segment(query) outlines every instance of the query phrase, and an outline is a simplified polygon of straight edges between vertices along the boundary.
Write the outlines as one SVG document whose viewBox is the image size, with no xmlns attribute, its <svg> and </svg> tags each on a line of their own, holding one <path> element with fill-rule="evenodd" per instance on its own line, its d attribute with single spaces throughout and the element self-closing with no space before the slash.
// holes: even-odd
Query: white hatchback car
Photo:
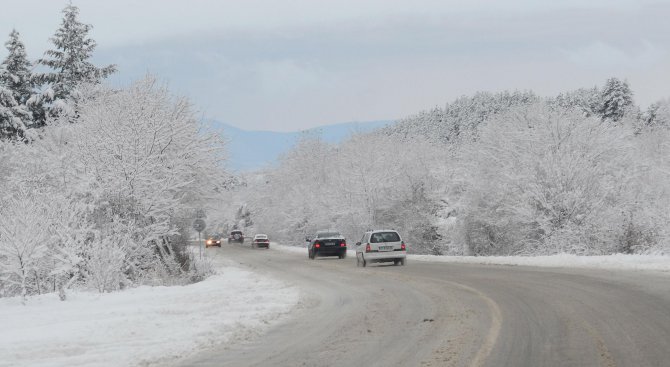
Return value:
<svg viewBox="0 0 670 367">
<path fill-rule="evenodd" d="M 356 248 L 357 266 L 361 266 L 365 267 L 368 263 L 383 262 L 392 262 L 396 265 L 405 265 L 406 257 L 406 246 L 404 242 L 397 231 L 393 230 L 373 230 L 365 233 L 360 242 L 356 243 Z"/>
</svg>

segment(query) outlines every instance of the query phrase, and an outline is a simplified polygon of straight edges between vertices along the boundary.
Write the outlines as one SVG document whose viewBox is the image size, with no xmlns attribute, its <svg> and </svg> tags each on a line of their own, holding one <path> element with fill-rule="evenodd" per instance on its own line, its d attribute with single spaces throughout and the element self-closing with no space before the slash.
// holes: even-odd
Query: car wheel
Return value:
<svg viewBox="0 0 670 367">
<path fill-rule="evenodd" d="M 405 265 L 405 261 L 406 259 L 404 258 L 402 259 L 400 259 L 400 265 L 404 266 Z"/>
<path fill-rule="evenodd" d="M 399 265 L 400 261 L 399 259 L 395 259 L 394 261 L 394 265 L 396 266 Z"/>
</svg>

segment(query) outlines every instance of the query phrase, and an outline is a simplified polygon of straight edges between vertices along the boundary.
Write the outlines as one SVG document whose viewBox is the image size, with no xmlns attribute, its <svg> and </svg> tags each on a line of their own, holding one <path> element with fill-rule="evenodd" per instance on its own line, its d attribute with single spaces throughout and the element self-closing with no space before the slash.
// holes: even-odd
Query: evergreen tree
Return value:
<svg viewBox="0 0 670 367">
<path fill-rule="evenodd" d="M 10 34 L 10 38 L 5 44 L 9 52 L 8 56 L 0 65 L 0 139 L 15 138 L 24 138 L 26 129 L 32 125 L 32 116 L 27 105 L 32 93 L 33 87 L 31 69 L 31 64 L 28 60 L 23 43 L 19 40 L 19 33 L 14 29 Z"/>
<path fill-rule="evenodd" d="M 16 102 L 25 106 L 32 95 L 34 85 L 32 79 L 32 65 L 27 56 L 24 45 L 19 38 L 19 33 L 14 29 L 10 34 L 10 38 L 5 44 L 9 52 L 7 57 L 2 63 L 2 68 L 0 71 L 0 82 L 11 91 Z"/>
<path fill-rule="evenodd" d="M 44 55 L 50 58 L 39 59 L 38 64 L 51 68 L 54 72 L 39 74 L 36 79 L 41 84 L 48 84 L 47 90 L 42 94 L 45 101 L 51 103 L 50 107 L 55 113 L 68 107 L 72 107 L 72 103 L 76 98 L 75 92 L 78 85 L 84 83 L 96 84 L 116 70 L 115 64 L 99 68 L 89 61 L 96 46 L 96 42 L 88 36 L 88 32 L 92 29 L 91 25 L 81 23 L 77 18 L 80 9 L 70 3 L 63 11 L 64 16 L 60 27 L 51 39 L 56 49 L 47 50 Z"/>
<path fill-rule="evenodd" d="M 0 139 L 24 139 L 27 128 L 26 122 L 30 121 L 30 113 L 27 108 L 23 105 L 18 104 L 14 98 L 12 91 L 0 84 Z"/>
<path fill-rule="evenodd" d="M 616 78 L 610 78 L 607 81 L 602 93 L 602 101 L 603 103 L 601 111 L 602 118 L 613 121 L 619 121 L 625 114 L 627 110 L 633 107 L 633 94 L 626 81 L 622 81 Z"/>
</svg>

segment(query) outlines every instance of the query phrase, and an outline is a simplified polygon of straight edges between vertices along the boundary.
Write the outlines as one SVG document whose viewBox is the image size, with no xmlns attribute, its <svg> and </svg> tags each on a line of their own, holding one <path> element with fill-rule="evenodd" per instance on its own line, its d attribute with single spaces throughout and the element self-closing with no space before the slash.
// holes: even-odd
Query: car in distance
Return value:
<svg viewBox="0 0 670 367">
<path fill-rule="evenodd" d="M 270 243 L 268 236 L 264 234 L 256 234 L 253 239 L 252 244 L 251 243 L 252 248 L 264 248 L 269 249 L 269 241 Z"/>
<path fill-rule="evenodd" d="M 306 237 L 306 242 L 308 242 L 308 256 L 310 259 L 314 259 L 318 256 L 337 256 L 341 259 L 345 258 L 347 249 L 346 239 L 337 231 L 320 231 L 312 238 Z"/>
<path fill-rule="evenodd" d="M 207 248 L 215 246 L 216 246 L 220 248 L 221 246 L 221 241 L 219 236 L 213 235 L 212 236 L 208 236 L 205 242 L 206 249 Z"/>
<path fill-rule="evenodd" d="M 361 266 L 365 267 L 368 263 L 392 262 L 396 265 L 405 265 L 406 259 L 406 246 L 404 242 L 397 231 L 393 230 L 375 230 L 366 232 L 362 237 L 361 241 L 356 243 L 356 248 L 357 266 Z"/>
<path fill-rule="evenodd" d="M 236 242 L 243 243 L 244 241 L 244 235 L 242 231 L 240 230 L 234 230 L 232 231 L 231 231 L 229 236 L 228 239 L 228 243 Z"/>
</svg>

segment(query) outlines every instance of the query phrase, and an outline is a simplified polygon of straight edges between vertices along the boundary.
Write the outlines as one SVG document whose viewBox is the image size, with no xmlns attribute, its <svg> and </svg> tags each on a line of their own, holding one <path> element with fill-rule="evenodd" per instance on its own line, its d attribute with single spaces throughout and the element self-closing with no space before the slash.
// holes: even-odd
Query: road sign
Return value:
<svg viewBox="0 0 670 367">
<path fill-rule="evenodd" d="M 206 226 L 206 224 L 204 220 L 199 218 L 194 220 L 193 225 L 194 230 L 195 230 L 198 232 L 200 232 L 204 230 Z"/>
<path fill-rule="evenodd" d="M 196 209 L 195 217 L 198 218 L 206 218 L 206 215 L 204 210 L 202 209 L 198 209 L 197 211 Z"/>
</svg>

